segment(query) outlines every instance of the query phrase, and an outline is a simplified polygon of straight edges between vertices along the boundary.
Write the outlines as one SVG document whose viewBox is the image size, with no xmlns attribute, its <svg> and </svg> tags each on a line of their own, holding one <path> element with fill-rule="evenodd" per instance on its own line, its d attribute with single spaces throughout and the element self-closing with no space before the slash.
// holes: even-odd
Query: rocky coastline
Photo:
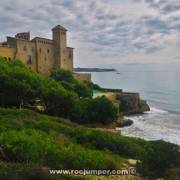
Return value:
<svg viewBox="0 0 180 180">
<path fill-rule="evenodd" d="M 124 118 L 125 115 L 130 115 L 141 114 L 145 112 L 150 111 L 150 108 L 147 102 L 146 101 L 141 99 L 139 93 L 131 92 L 124 92 L 120 89 L 111 89 L 98 87 L 99 93 L 97 93 L 93 96 L 95 97 L 100 96 L 104 96 L 113 102 L 117 107 L 119 111 L 119 116 L 115 126 L 116 127 L 120 128 L 130 126 L 133 124 L 133 120 Z"/>
<path fill-rule="evenodd" d="M 121 128 L 125 127 L 130 126 L 133 124 L 133 120 L 129 119 L 123 119 L 125 118 L 122 119 L 117 121 L 117 127 Z"/>
</svg>

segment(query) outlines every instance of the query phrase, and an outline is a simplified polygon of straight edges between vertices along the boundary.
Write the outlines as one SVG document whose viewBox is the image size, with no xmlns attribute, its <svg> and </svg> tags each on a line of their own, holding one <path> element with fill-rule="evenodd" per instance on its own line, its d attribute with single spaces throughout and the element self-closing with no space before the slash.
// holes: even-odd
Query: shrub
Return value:
<svg viewBox="0 0 180 180">
<path fill-rule="evenodd" d="M 91 180 L 88 178 L 77 176 L 63 175 L 57 174 L 59 175 L 53 174 L 52 175 L 49 173 L 49 169 L 41 166 L 37 164 L 29 163 L 14 163 L 0 162 L 0 179 L 3 180 Z"/>
<path fill-rule="evenodd" d="M 88 120 L 91 122 L 95 122 L 99 123 L 106 124 L 110 123 L 116 120 L 117 119 L 118 109 L 114 106 L 112 102 L 105 97 L 103 95 L 102 97 L 98 97 L 91 100 L 90 101 L 87 108 Z"/>
<path fill-rule="evenodd" d="M 66 118 L 70 116 L 70 113 L 74 103 L 76 96 L 72 91 L 68 91 L 63 88 L 60 84 L 53 80 L 46 80 L 45 82 L 46 86 L 43 87 L 42 92 L 42 97 L 43 101 L 45 104 L 45 113 L 52 115 L 63 117 L 67 117 Z"/>
<path fill-rule="evenodd" d="M 58 156 L 59 151 L 57 146 L 52 138 L 47 136 L 45 133 L 38 131 L 34 130 L 14 131 L 10 131 L 4 132 L 0 134 L 0 143 L 2 147 L 4 154 L 4 160 L 6 161 L 21 162 L 32 162 L 42 164 L 50 164 L 54 165 L 56 164 L 56 160 L 55 156 L 59 157 Z"/>
<path fill-rule="evenodd" d="M 62 81 L 66 82 L 71 83 L 74 81 L 74 78 L 71 71 L 67 70 L 59 69 L 53 69 L 51 72 L 51 73 L 50 77 L 56 80 L 57 81 L 62 82 Z"/>
<path fill-rule="evenodd" d="M 71 137 L 75 142 L 76 143 L 86 146 L 93 149 L 103 150 L 105 149 L 112 152 L 112 153 L 121 155 L 122 156 L 137 159 L 139 159 L 146 150 L 150 144 L 147 142 L 143 140 L 135 138 L 132 138 L 121 136 L 118 134 L 116 134 L 108 132 L 104 132 L 96 130 L 91 129 L 77 128 L 71 129 L 63 128 L 62 127 L 61 132 L 67 136 Z"/>
<path fill-rule="evenodd" d="M 93 93 L 92 94 L 92 89 L 89 87 L 84 83 L 77 81 L 73 76 L 72 72 L 67 70 L 59 69 L 53 69 L 51 72 L 51 73 L 50 77 L 55 80 L 59 82 L 65 89 L 73 91 L 78 94 L 79 97 L 82 98 L 91 98 Z"/>
<path fill-rule="evenodd" d="M 30 163 L 42 163 L 43 165 L 52 167 L 57 166 L 60 168 L 81 168 L 85 167 L 94 168 L 113 168 L 119 167 L 117 162 L 122 163 L 122 159 L 118 156 L 140 160 L 138 166 L 138 170 L 143 176 L 156 177 L 166 176 L 168 170 L 174 169 L 180 167 L 180 158 L 179 147 L 175 145 L 161 141 L 146 141 L 141 139 L 122 136 L 119 134 L 109 132 L 105 132 L 80 126 L 64 119 L 43 115 L 27 110 L 8 109 L 0 108 L 0 121 L 1 125 L 0 142 L 1 145 L 0 152 L 1 161 L 3 156 L 1 149 L 6 149 L 5 154 L 8 153 L 8 156 L 5 156 L 4 160 L 9 161 L 18 161 L 24 163 L 24 161 Z M 116 154 L 116 156 L 111 154 Z"/>
<path fill-rule="evenodd" d="M 146 153 L 144 153 L 140 159 L 141 161 L 138 165 L 138 170 L 143 176 L 152 177 L 164 177 L 170 169 L 176 167 L 180 167 L 180 163 L 179 159 L 180 155 L 179 153 L 179 149 L 178 145 L 176 145 L 159 140 L 160 141 L 151 142 L 151 147 L 147 149 L 146 148 Z"/>
<path fill-rule="evenodd" d="M 88 121 L 102 123 L 107 123 L 113 121 L 116 117 L 116 109 L 108 99 L 104 98 L 91 99 L 92 91 L 87 85 L 75 80 L 71 72 L 70 71 L 62 70 L 57 69 L 52 71 L 51 78 L 47 78 L 39 74 L 28 69 L 24 66 L 20 62 L 15 60 L 10 62 L 2 60 L 0 62 L 0 82 L 1 86 L 0 93 L 0 106 L 9 107 L 20 107 L 26 105 L 33 104 L 36 100 L 40 100 L 42 104 L 45 108 L 45 113 L 52 115 L 68 118 L 73 117 L 80 122 L 84 122 Z M 86 107 L 85 104 L 89 104 Z M 84 99 L 88 99 L 87 101 Z"/>
<path fill-rule="evenodd" d="M 112 102 L 105 97 L 96 97 L 98 98 L 82 100 L 76 102 L 73 110 L 71 119 L 77 122 L 88 124 L 86 123 L 92 123 L 107 124 L 112 122 L 116 120 L 117 118 L 118 111 L 117 109 Z"/>
<path fill-rule="evenodd" d="M 18 107 L 29 104 L 37 99 L 42 101 L 45 108 L 45 112 L 52 115 L 56 115 L 64 117 L 68 117 L 70 113 L 69 110 L 73 107 L 73 102 L 76 98 L 76 94 L 69 90 L 65 90 L 63 86 L 54 80 L 53 79 L 49 79 L 39 74 L 28 69 L 24 66 L 17 60 L 12 61 L 8 61 L 0 60 L 0 82 L 1 86 L 0 91 L 1 96 L 0 97 L 0 106 L 7 107 L 14 107 L 12 106 Z"/>
<path fill-rule="evenodd" d="M 86 100 L 88 99 L 84 100 L 80 100 L 76 101 L 72 110 L 71 116 L 71 120 L 79 123 L 86 124 L 89 122 L 87 111 L 87 108 L 90 100 Z"/>
<path fill-rule="evenodd" d="M 0 60 L 0 74 L 1 74 L 0 78 L 0 82 L 1 86 L 0 91 L 1 96 L 0 101 L 0 105 L 3 106 L 14 106 L 19 107 L 21 104 L 26 103 L 30 100 L 33 99 L 39 95 L 40 91 L 40 83 L 41 77 L 35 73 L 31 72 L 30 70 L 28 71 L 19 61 L 7 62 L 3 60 Z"/>
<path fill-rule="evenodd" d="M 47 166 L 56 168 L 77 169 L 81 169 L 85 168 L 90 169 L 107 169 L 115 167 L 118 168 L 122 162 L 122 159 L 109 153 L 103 152 L 101 151 L 88 149 L 76 144 L 71 143 L 71 141 L 58 134 L 54 133 L 48 134 L 41 132 L 43 131 L 28 129 L 21 131 L 17 131 L 13 130 L 1 133 L 0 135 L 1 153 L 1 160 L 10 162 L 21 163 L 34 163 L 38 164 L 42 166 Z"/>
</svg>

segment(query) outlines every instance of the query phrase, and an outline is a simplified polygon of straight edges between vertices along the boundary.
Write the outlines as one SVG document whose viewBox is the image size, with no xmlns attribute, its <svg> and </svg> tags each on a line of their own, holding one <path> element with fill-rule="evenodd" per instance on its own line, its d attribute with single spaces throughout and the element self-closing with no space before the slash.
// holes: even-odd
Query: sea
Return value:
<svg viewBox="0 0 180 180">
<path fill-rule="evenodd" d="M 117 88 L 122 89 L 127 92 L 139 92 L 142 98 L 146 100 L 149 105 L 151 110 L 142 114 L 125 117 L 134 120 L 133 125 L 121 129 L 121 134 L 127 136 L 139 137 L 148 140 L 159 140 L 159 139 L 176 144 L 180 145 L 180 64 L 168 63 L 170 64 L 115 64 L 102 67 L 105 68 L 115 68 L 118 72 L 92 72 L 92 81 L 102 87 L 107 88 Z"/>
</svg>

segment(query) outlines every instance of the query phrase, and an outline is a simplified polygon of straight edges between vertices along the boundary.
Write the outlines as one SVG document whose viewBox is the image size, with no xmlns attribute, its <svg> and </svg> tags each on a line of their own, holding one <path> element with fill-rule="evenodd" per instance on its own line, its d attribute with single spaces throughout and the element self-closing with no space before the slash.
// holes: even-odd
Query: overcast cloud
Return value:
<svg viewBox="0 0 180 180">
<path fill-rule="evenodd" d="M 44 36 L 47 38 L 51 38 L 51 28 L 57 24 L 61 24 L 69 30 L 68 35 L 68 45 L 75 47 L 75 66 L 93 66 L 97 64 L 136 63 L 175 63 L 180 61 L 180 0 L 38 0 L 31 0 L 27 1 L 23 0 L 0 0 L 0 39 L 4 40 L 7 35 L 13 35 L 18 32 L 25 31 L 31 31 L 32 36 Z"/>
</svg>

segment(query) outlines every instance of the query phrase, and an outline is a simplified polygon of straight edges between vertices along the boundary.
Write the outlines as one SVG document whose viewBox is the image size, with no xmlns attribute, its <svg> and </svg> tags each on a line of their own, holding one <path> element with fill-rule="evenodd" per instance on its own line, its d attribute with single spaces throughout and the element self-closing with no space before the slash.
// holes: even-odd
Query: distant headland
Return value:
<svg viewBox="0 0 180 180">
<path fill-rule="evenodd" d="M 78 72 L 117 72 L 117 70 L 112 68 L 82 68 L 78 67 L 73 69 L 75 70 L 73 71 Z"/>
</svg>

